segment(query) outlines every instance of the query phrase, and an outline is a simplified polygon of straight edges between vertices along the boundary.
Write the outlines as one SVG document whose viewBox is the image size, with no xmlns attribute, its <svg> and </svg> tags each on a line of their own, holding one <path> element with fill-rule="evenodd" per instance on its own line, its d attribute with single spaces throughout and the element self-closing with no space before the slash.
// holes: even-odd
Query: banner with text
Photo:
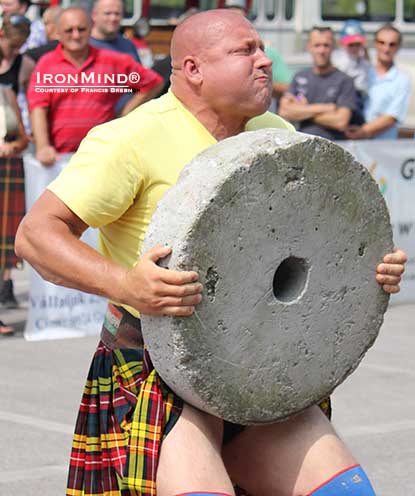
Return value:
<svg viewBox="0 0 415 496">
<path fill-rule="evenodd" d="M 24 333 L 25 338 L 29 340 L 55 339 L 99 334 L 103 322 L 106 306 L 106 299 L 78 291 L 58 286 L 43 280 L 34 269 L 30 268 L 30 291 L 28 316 Z M 55 164 L 51 167 L 43 167 L 30 152 L 24 155 L 26 204 L 29 209 L 51 181 L 55 179 L 68 162 L 71 156 L 70 154 L 61 155 Z M 94 247 L 97 247 L 97 230 L 89 229 L 82 235 L 82 240 Z"/>
<path fill-rule="evenodd" d="M 401 284 L 401 293 L 392 296 L 391 302 L 399 302 L 404 303 L 415 302 L 415 171 L 415 139 L 394 141 L 382 140 L 370 140 L 337 142 L 352 153 L 360 163 L 366 166 L 378 184 L 381 192 L 385 199 L 389 209 L 393 231 L 395 245 L 404 250 L 408 256 L 408 263 Z"/>
</svg>

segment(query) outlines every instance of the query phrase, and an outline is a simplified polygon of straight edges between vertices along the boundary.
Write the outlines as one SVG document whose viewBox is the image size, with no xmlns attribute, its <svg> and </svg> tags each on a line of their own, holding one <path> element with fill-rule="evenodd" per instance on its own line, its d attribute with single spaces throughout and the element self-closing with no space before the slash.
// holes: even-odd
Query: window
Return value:
<svg viewBox="0 0 415 496">
<path fill-rule="evenodd" d="M 404 0 L 404 20 L 407 22 L 415 22 L 415 0 Z"/>
<path fill-rule="evenodd" d="M 351 18 L 367 21 L 389 22 L 394 20 L 396 11 L 395 0 L 322 0 L 321 5 L 323 20 L 345 20 Z"/>
<path fill-rule="evenodd" d="M 278 14 L 278 8 L 279 0 L 265 0 L 265 15 L 268 20 L 273 20 Z"/>
<path fill-rule="evenodd" d="M 258 13 L 258 4 L 259 0 L 252 0 L 250 10 L 248 16 L 249 20 L 253 21 L 257 19 Z"/>
<path fill-rule="evenodd" d="M 285 18 L 286 20 L 290 20 L 293 18 L 294 8 L 294 0 L 286 0 L 285 3 Z"/>
<path fill-rule="evenodd" d="M 186 11 L 186 0 L 151 0 L 150 5 L 150 18 L 162 19 L 177 18 L 181 15 Z"/>
</svg>

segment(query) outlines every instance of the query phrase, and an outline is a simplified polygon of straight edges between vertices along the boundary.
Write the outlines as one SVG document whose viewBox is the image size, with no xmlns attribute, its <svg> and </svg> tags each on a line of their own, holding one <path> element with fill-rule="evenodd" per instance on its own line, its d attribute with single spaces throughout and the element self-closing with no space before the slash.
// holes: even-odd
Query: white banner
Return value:
<svg viewBox="0 0 415 496">
<path fill-rule="evenodd" d="M 415 302 L 415 159 L 415 139 L 394 141 L 382 140 L 370 140 L 338 142 L 352 153 L 361 163 L 367 167 L 374 178 L 377 182 L 389 208 L 395 245 L 404 250 L 408 256 L 408 261 L 401 285 L 401 293 L 392 296 L 391 302 L 397 302 L 404 303 Z"/>
<path fill-rule="evenodd" d="M 30 268 L 30 291 L 28 316 L 24 333 L 25 338 L 29 340 L 55 339 L 99 334 L 103 322 L 106 306 L 106 300 L 102 298 L 79 291 L 58 286 L 43 280 L 34 269 Z M 69 161 L 71 154 L 61 155 L 56 163 L 51 167 L 43 167 L 32 154 L 28 153 L 24 155 L 26 207 L 29 209 L 51 181 L 56 178 Z M 88 229 L 81 238 L 93 247 L 97 247 L 97 230 Z"/>
</svg>

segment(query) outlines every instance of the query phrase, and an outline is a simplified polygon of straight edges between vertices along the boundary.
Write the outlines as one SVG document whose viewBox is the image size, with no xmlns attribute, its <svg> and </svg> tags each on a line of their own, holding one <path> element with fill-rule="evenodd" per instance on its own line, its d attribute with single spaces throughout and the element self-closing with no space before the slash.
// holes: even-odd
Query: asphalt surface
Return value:
<svg viewBox="0 0 415 496">
<path fill-rule="evenodd" d="M 83 386 L 91 358 L 97 341 L 97 337 L 37 342 L 26 342 L 22 335 L 25 319 L 28 284 L 25 272 L 16 274 L 16 292 L 22 305 L 19 310 L 1 311 L 1 318 L 17 328 L 16 336 L 0 339 L 0 372 L 1 376 L 0 415 L 0 496 L 60 496 L 65 494 L 66 472 L 73 427 Z M 379 338 L 356 372 L 337 389 L 333 396 L 334 416 L 333 423 L 368 473 L 379 496 L 415 496 L 415 305 L 395 305 L 388 310 Z"/>
</svg>

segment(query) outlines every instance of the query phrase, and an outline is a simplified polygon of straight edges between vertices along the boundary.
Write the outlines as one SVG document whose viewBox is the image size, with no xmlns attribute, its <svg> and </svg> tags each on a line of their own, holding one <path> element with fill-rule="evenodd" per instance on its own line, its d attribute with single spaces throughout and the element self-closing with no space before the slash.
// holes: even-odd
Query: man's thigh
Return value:
<svg viewBox="0 0 415 496">
<path fill-rule="evenodd" d="M 160 453 L 157 475 L 157 496 L 171 496 L 182 493 L 194 491 L 200 491 L 224 493 L 234 495 L 233 487 L 225 468 L 221 456 L 221 451 L 223 432 L 223 421 L 185 404 L 179 419 L 162 443 Z"/>
<path fill-rule="evenodd" d="M 335 432 L 329 421 L 318 407 L 311 407 L 304 412 L 283 422 L 247 428 L 223 448 L 223 457 L 227 470 L 233 481 L 254 496 L 304 496 L 342 470 L 356 464 L 356 460 Z"/>
</svg>

